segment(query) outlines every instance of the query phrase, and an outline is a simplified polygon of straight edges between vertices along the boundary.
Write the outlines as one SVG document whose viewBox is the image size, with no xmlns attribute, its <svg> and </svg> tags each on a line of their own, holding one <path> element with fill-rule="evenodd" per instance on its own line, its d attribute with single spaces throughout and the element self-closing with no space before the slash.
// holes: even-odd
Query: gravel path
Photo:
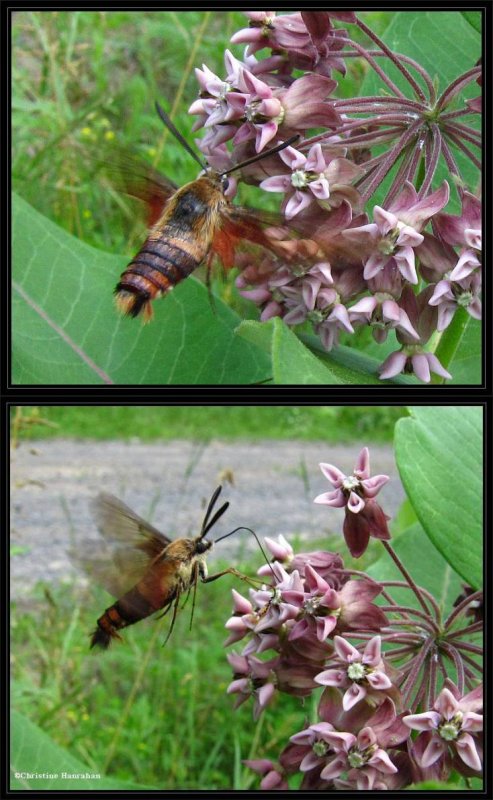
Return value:
<svg viewBox="0 0 493 800">
<path fill-rule="evenodd" d="M 28 598 L 30 590 L 39 579 L 50 582 L 81 580 L 65 553 L 73 538 L 80 542 L 97 534 L 88 509 L 89 499 L 102 490 L 115 494 L 141 515 L 172 536 L 196 535 L 203 513 L 203 506 L 216 486 L 222 481 L 224 498 L 231 501 L 231 507 L 216 528 L 216 537 L 240 525 L 251 527 L 261 536 L 283 534 L 289 539 L 296 535 L 308 543 L 328 532 L 341 532 L 343 512 L 312 504 L 316 495 L 331 488 L 317 466 L 320 461 L 330 462 L 349 474 L 363 443 L 333 446 L 323 442 L 273 441 L 230 443 L 212 441 L 204 445 L 187 441 L 146 444 L 139 442 L 82 442 L 60 439 L 40 441 L 31 448 L 24 442 L 11 456 L 11 541 L 13 552 L 11 560 L 12 596 L 16 599 Z M 390 446 L 371 446 L 372 474 L 384 473 L 392 477 L 378 497 L 388 515 L 395 515 L 404 496 Z M 219 551 L 233 560 L 239 547 L 256 548 L 255 541 L 246 533 L 240 533 L 219 544 L 208 560 L 211 564 Z"/>
</svg>

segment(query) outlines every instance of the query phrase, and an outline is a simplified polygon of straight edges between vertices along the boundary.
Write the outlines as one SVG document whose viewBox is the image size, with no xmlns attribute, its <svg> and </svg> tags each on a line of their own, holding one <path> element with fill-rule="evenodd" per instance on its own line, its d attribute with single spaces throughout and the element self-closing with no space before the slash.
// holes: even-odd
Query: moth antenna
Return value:
<svg viewBox="0 0 493 800">
<path fill-rule="evenodd" d="M 203 530 L 202 530 L 200 538 L 203 538 L 225 512 L 229 506 L 229 500 L 217 511 L 211 520 Z"/>
<path fill-rule="evenodd" d="M 251 529 L 247 527 L 243 526 L 239 526 L 232 531 L 220 537 L 213 542 L 216 543 L 220 541 L 241 530 L 245 530 L 251 533 L 255 538 L 262 554 L 274 577 L 277 581 L 277 577 L 270 562 L 267 557 L 258 537 L 256 533 Z"/>
<path fill-rule="evenodd" d="M 215 525 L 218 520 L 225 512 L 229 506 L 229 502 L 226 502 L 214 515 L 209 521 L 214 506 L 222 490 L 222 486 L 218 486 L 214 492 L 209 502 L 204 518 L 200 534 L 200 538 L 204 538 L 208 531 Z"/>
<path fill-rule="evenodd" d="M 227 175 L 236 170 L 261 160 L 282 150 L 289 146 L 301 137 L 297 133 L 284 142 L 269 150 L 259 154 L 237 164 L 233 167 L 226 171 L 221 173 L 221 177 Z"/>
<path fill-rule="evenodd" d="M 207 171 L 207 165 L 199 157 L 176 127 L 167 114 L 157 101 L 155 101 L 155 107 L 158 114 L 164 124 L 172 134 L 201 167 L 203 170 Z"/>
</svg>

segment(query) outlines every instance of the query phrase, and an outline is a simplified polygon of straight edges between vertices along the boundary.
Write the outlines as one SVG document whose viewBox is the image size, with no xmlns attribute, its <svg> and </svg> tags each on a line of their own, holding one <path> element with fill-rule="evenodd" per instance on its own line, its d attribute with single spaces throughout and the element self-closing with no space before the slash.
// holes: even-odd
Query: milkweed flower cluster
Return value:
<svg viewBox="0 0 493 800">
<path fill-rule="evenodd" d="M 458 309 L 464 309 L 475 321 L 481 319 L 481 202 L 467 187 L 455 157 L 459 151 L 480 172 L 480 135 L 471 121 L 481 112 L 480 97 L 460 101 L 464 87 L 481 81 L 481 67 L 474 65 L 437 95 L 435 84 L 423 67 L 408 57 L 392 52 L 354 12 L 309 11 L 284 14 L 257 11 L 245 13 L 249 25 L 232 35 L 232 45 L 247 45 L 241 60 L 228 49 L 225 54 L 225 78 L 216 75 L 205 65 L 195 71 L 201 92 L 188 111 L 196 117 L 195 130 L 203 128 L 206 134 L 196 142 L 213 167 L 224 169 L 298 135 L 296 144 L 241 169 L 241 180 L 282 196 L 279 223 L 267 230 L 273 244 L 269 253 L 260 259 L 237 254 L 235 265 L 240 271 L 237 281 L 239 293 L 259 306 L 261 321 L 278 315 L 289 326 L 311 326 L 328 352 L 344 337 L 357 335 L 360 328 L 370 326 L 375 341 L 383 343 L 391 331 L 398 345 L 378 370 L 382 379 L 392 378 L 404 371 L 428 383 L 433 372 L 444 381 L 452 377 L 429 346 L 451 323 Z M 350 61 L 360 57 L 380 78 L 383 90 L 379 95 L 337 98 Z M 460 217 L 444 213 L 452 184 L 456 189 L 463 208 Z M 351 26 L 357 26 L 379 50 L 368 49 L 350 37 Z M 408 97 L 386 72 L 388 67 L 398 70 L 409 88 Z M 450 178 L 434 188 L 439 163 L 445 163 Z M 383 200 L 375 201 L 375 194 L 389 174 L 392 181 Z"/>
<path fill-rule="evenodd" d="M 353 556 L 363 555 L 371 537 L 381 541 L 404 576 L 404 581 L 376 581 L 364 573 L 346 567 L 340 553 L 321 551 L 296 553 L 284 536 L 264 541 L 273 558 L 257 570 L 263 585 L 251 589 L 248 599 L 233 589 L 233 612 L 226 624 L 229 635 L 225 645 L 235 645 L 236 652 L 227 655 L 234 674 L 227 691 L 235 698 L 235 707 L 250 702 L 256 720 L 287 693 L 303 699 L 317 692 L 317 716 L 292 734 L 276 758 L 259 758 L 244 762 L 261 777 L 261 790 L 289 790 L 291 777 L 298 776 L 295 786 L 307 790 L 340 789 L 363 790 L 401 789 L 423 780 L 447 781 L 452 771 L 467 777 L 482 775 L 482 664 L 470 656 L 482 652 L 473 635 L 481 636 L 482 593 L 468 587 L 457 599 L 452 612 L 445 618 L 431 594 L 417 585 L 391 547 L 386 515 L 374 498 L 389 479 L 387 475 L 370 475 L 370 452 L 364 447 L 357 459 L 353 473 L 350 477 L 329 463 L 319 464 L 322 472 L 335 488 L 314 498 L 315 503 L 345 510 L 344 536 Z M 405 587 L 418 601 L 418 607 L 393 601 L 391 587 Z"/>
</svg>

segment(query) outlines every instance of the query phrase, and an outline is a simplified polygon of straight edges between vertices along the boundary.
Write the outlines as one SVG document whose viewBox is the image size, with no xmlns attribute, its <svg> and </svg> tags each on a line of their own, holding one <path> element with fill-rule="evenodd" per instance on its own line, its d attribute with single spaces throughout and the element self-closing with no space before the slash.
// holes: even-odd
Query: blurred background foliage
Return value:
<svg viewBox="0 0 493 800">
<path fill-rule="evenodd" d="M 349 442 L 364 437 L 367 442 L 388 442 L 392 440 L 394 423 L 401 417 L 407 415 L 406 407 L 389 405 L 347 406 L 216 406 L 97 406 L 61 405 L 57 406 L 20 406 L 11 408 L 12 440 L 14 447 L 22 440 L 62 437 L 86 438 L 100 440 L 116 438 L 125 440 L 138 439 L 145 441 L 188 438 L 202 441 L 216 438 L 228 440 L 241 439 L 296 439 L 307 441 Z"/>
</svg>

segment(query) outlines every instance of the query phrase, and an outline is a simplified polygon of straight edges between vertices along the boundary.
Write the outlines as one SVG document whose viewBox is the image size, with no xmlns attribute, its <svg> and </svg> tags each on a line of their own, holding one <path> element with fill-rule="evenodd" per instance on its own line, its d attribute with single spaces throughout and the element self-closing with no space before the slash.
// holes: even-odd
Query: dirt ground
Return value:
<svg viewBox="0 0 493 800">
<path fill-rule="evenodd" d="M 139 443 L 58 440 L 41 440 L 33 445 L 23 443 L 11 456 L 11 584 L 13 599 L 27 599 L 34 584 L 40 580 L 51 582 L 81 580 L 65 553 L 71 543 L 98 536 L 89 511 L 89 500 L 102 490 L 115 494 L 137 512 L 172 537 L 197 535 L 206 503 L 217 484 L 222 483 L 224 498 L 232 504 L 213 532 L 216 538 L 241 524 L 253 528 L 260 537 L 284 535 L 288 540 L 296 534 L 310 549 L 310 541 L 342 530 L 343 511 L 312 503 L 315 496 L 332 488 L 319 469 L 319 461 L 331 463 L 350 474 L 363 443 L 333 446 L 323 442 L 273 441 L 230 443 L 215 441 L 204 444 L 182 441 L 147 444 Z M 391 478 L 379 495 L 379 501 L 388 515 L 394 516 L 404 496 L 390 446 L 371 446 L 371 474 L 387 474 Z M 218 553 L 233 560 L 239 548 L 256 549 L 255 540 L 248 533 L 241 532 L 219 544 L 208 560 L 211 564 Z"/>
</svg>

